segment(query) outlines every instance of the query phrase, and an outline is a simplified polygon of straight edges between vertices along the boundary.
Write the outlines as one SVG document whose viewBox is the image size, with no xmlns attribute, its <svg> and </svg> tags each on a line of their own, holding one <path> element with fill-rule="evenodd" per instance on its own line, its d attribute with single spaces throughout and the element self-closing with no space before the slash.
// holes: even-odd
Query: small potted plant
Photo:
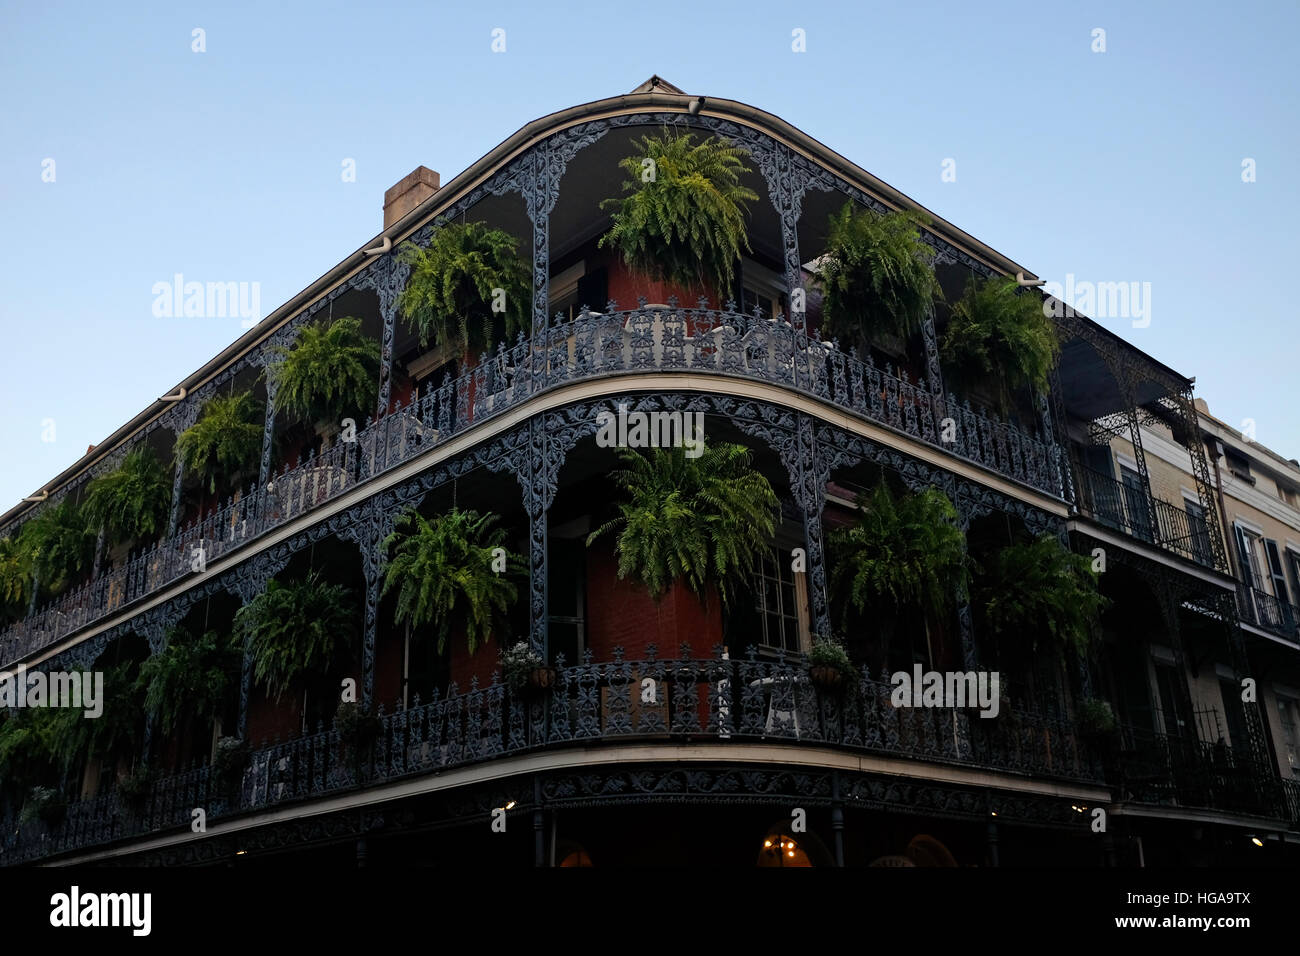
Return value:
<svg viewBox="0 0 1300 956">
<path fill-rule="evenodd" d="M 515 692 L 527 695 L 537 695 L 556 684 L 557 676 L 555 668 L 547 665 L 544 659 L 525 641 L 519 641 L 502 654 L 502 670 L 505 683 Z"/>
<path fill-rule="evenodd" d="M 132 813 L 139 813 L 145 808 L 151 791 L 152 780 L 148 770 L 143 764 L 135 768 L 132 772 L 119 778 L 117 785 L 117 790 L 122 806 Z"/>
<path fill-rule="evenodd" d="M 382 733 L 383 727 L 382 722 L 376 715 L 364 712 L 356 702 L 344 702 L 338 707 L 334 719 L 334 727 L 338 731 L 341 740 L 350 745 L 363 748 L 371 743 Z"/>
<path fill-rule="evenodd" d="M 1114 738 L 1119 728 L 1116 716 L 1108 701 L 1089 696 L 1082 701 L 1078 715 L 1080 731 L 1084 737 L 1100 743 Z"/>
<path fill-rule="evenodd" d="M 66 814 L 67 806 L 66 802 L 56 790 L 41 785 L 32 788 L 20 812 L 19 823 L 29 823 L 39 819 L 51 828 L 57 827 L 63 820 Z"/>
<path fill-rule="evenodd" d="M 243 773 L 248 764 L 250 753 L 248 745 L 243 739 L 235 737 L 222 737 L 216 742 L 211 768 L 211 778 L 216 786 L 228 793 L 235 791 L 242 782 Z"/>
<path fill-rule="evenodd" d="M 856 681 L 856 672 L 847 653 L 841 643 L 830 637 L 820 637 L 814 640 L 809 655 L 809 677 L 814 686 L 823 693 L 837 693 L 841 691 L 846 682 L 851 683 Z"/>
</svg>

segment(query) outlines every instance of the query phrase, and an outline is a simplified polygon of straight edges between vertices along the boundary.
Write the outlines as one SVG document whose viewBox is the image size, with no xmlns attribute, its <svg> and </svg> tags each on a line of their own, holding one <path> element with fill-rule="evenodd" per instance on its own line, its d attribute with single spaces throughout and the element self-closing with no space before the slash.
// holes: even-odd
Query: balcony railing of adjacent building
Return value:
<svg viewBox="0 0 1300 956">
<path fill-rule="evenodd" d="M 1245 584 L 1238 584 L 1238 608 L 1242 620 L 1300 645 L 1300 609 L 1293 605 L 1263 591 Z"/>
<path fill-rule="evenodd" d="M 1109 759 L 1107 779 L 1119 789 L 1118 799 L 1148 803 L 1221 810 L 1273 817 L 1284 817 L 1290 812 L 1286 804 L 1288 797 L 1277 785 L 1275 776 L 1267 773 L 1225 742 L 1209 743 L 1195 738 L 1171 736 L 1127 726 L 1123 731 L 1123 741 Z"/>
<path fill-rule="evenodd" d="M 1285 779 L 1281 781 L 1286 809 L 1287 819 L 1290 823 L 1292 829 L 1300 831 L 1300 779 Z"/>
<path fill-rule="evenodd" d="M 862 361 L 780 321 L 727 311 L 675 308 L 583 313 L 548 329 L 539 341 L 521 340 L 450 381 L 362 429 L 354 442 L 343 442 L 231 500 L 175 535 L 68 593 L 0 633 L 0 666 L 7 666 L 166 587 L 287 522 L 539 394 L 565 384 L 620 374 L 674 371 L 755 379 L 793 389 L 1053 495 L 1060 495 L 1058 446 L 999 420 L 988 412 L 937 394 L 898 371 Z"/>
<path fill-rule="evenodd" d="M 1130 536 L 1165 549 L 1206 567 L 1214 567 L 1215 563 L 1206 522 L 1174 504 L 1157 498 L 1149 498 L 1144 488 L 1123 483 L 1110 476 L 1086 467 L 1076 467 L 1081 510 L 1095 520 Z"/>
<path fill-rule="evenodd" d="M 375 739 L 368 747 L 345 739 L 333 728 L 254 750 L 241 777 L 226 789 L 209 765 L 157 779 L 143 797 L 129 803 L 116 789 L 69 805 L 59 824 L 5 822 L 0 864 L 12 864 L 166 831 L 189 833 L 194 807 L 204 808 L 209 821 L 544 749 L 630 742 L 649 745 L 681 743 L 726 745 L 755 742 L 815 746 L 1094 784 L 1102 782 L 1102 762 L 1066 722 L 1004 706 L 997 718 L 981 718 L 973 710 L 893 707 L 891 683 L 865 678 L 836 692 L 814 688 L 803 661 L 749 659 L 659 659 L 559 664 L 550 687 L 528 694 L 514 694 L 495 678 L 489 686 L 435 697 L 381 717 Z"/>
</svg>

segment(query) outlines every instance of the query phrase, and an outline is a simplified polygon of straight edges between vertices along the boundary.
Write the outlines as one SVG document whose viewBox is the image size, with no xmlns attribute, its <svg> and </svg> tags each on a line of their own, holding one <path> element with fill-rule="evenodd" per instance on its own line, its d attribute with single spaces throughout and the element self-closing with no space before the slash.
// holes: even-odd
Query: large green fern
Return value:
<svg viewBox="0 0 1300 956">
<path fill-rule="evenodd" d="M 240 653 L 229 636 L 209 630 L 197 637 L 178 627 L 169 634 L 166 648 L 146 660 L 141 667 L 140 679 L 146 690 L 144 706 L 163 732 L 169 734 L 178 728 L 187 715 L 209 721 L 218 716 L 227 694 L 239 673 Z"/>
<path fill-rule="evenodd" d="M 18 548 L 24 553 L 44 595 L 53 596 L 62 592 L 91 568 L 97 531 L 88 524 L 84 512 L 69 498 L 50 507 L 24 525 L 18 535 Z"/>
<path fill-rule="evenodd" d="M 264 411 L 250 392 L 242 392 L 229 396 L 218 396 L 206 402 L 196 423 L 181 434 L 176 441 L 176 450 L 188 472 L 199 476 L 207 485 L 210 493 L 216 492 L 218 480 L 229 481 L 237 475 L 252 472 L 259 461 L 263 442 Z"/>
<path fill-rule="evenodd" d="M 79 762 L 96 757 L 111 760 L 131 752 L 142 743 L 144 724 L 142 710 L 143 689 L 139 683 L 139 664 L 129 659 L 103 669 L 102 710 L 98 717 L 88 719 L 83 708 L 51 708 L 48 743 L 51 754 L 65 767 L 75 767 Z"/>
<path fill-rule="evenodd" d="M 276 382 L 276 407 L 287 414 L 309 422 L 338 422 L 347 415 L 361 422 L 374 410 L 378 393 L 378 377 L 381 352 L 379 343 L 362 332 L 360 319 L 352 317 L 314 323 L 302 328 L 293 347 L 275 346 L 272 351 L 277 358 L 268 371 Z"/>
<path fill-rule="evenodd" d="M 1069 551 L 1054 535 L 1044 535 L 1031 542 L 1014 544 L 1003 548 L 984 560 L 982 572 L 976 576 L 972 598 L 985 626 L 1003 641 L 1036 651 L 1043 641 L 1058 648 L 1085 651 L 1090 645 L 1100 613 L 1111 603 L 1098 591 L 1098 578 L 1089 557 Z"/>
<path fill-rule="evenodd" d="M 266 688 L 267 694 L 278 698 L 297 678 L 308 675 L 324 675 L 338 662 L 341 654 L 355 646 L 358 630 L 357 610 L 350 589 L 323 581 L 317 571 L 301 580 L 283 584 L 272 578 L 263 592 L 239 610 L 234 619 L 234 639 L 247 647 L 254 663 L 254 679 Z"/>
<path fill-rule="evenodd" d="M 893 212 L 882 215 L 870 210 L 856 210 L 851 201 L 829 219 L 827 246 L 817 274 L 824 294 L 822 306 L 823 329 L 829 334 L 865 350 L 879 333 L 907 336 L 920 329 L 933 302 L 942 293 L 934 269 L 934 252 L 922 239 L 919 227 L 925 221 L 911 212 Z"/>
<path fill-rule="evenodd" d="M 24 547 L 18 535 L 0 539 L 0 619 L 7 622 L 22 618 L 28 609 L 33 582 L 32 556 Z"/>
<path fill-rule="evenodd" d="M 0 710 L 0 791 L 11 798 L 19 797 L 34 785 L 54 782 L 60 768 L 53 743 L 55 710 L 51 708 L 25 708 L 17 711 Z"/>
<path fill-rule="evenodd" d="M 436 626 L 439 654 L 445 650 L 447 638 L 455 628 L 463 628 L 469 652 L 473 655 L 501 624 L 503 616 L 516 599 L 517 589 L 510 579 L 522 571 L 522 560 L 504 548 L 505 530 L 493 527 L 498 517 L 469 510 L 456 509 L 429 520 L 412 509 L 397 518 L 397 529 L 384 544 L 394 549 L 386 573 L 383 594 L 397 586 L 396 617 L 399 622 L 409 622 L 413 627 Z"/>
<path fill-rule="evenodd" d="M 156 538 L 164 529 L 168 518 L 172 487 L 171 477 L 153 453 L 145 447 L 139 447 L 129 453 L 115 471 L 94 480 L 90 485 L 83 507 L 91 528 L 103 527 L 110 543 Z"/>
<path fill-rule="evenodd" d="M 752 170 L 742 161 L 749 153 L 714 136 L 695 144 L 693 134 L 664 130 L 659 134 L 640 138 L 640 153 L 621 160 L 620 167 L 632 177 L 622 184 L 627 196 L 602 201 L 601 209 L 615 208 L 611 230 L 600 239 L 599 247 L 613 246 L 633 271 L 680 285 L 703 284 L 725 296 L 730 289 L 737 261 L 749 245 L 746 226 L 747 203 L 759 198 L 740 178 Z"/>
<path fill-rule="evenodd" d="M 518 240 L 511 234 L 477 221 L 443 226 L 434 232 L 427 249 L 407 242 L 397 255 L 412 267 L 409 280 L 399 300 L 399 308 L 411 328 L 418 336 L 422 348 L 432 344 L 448 347 L 461 355 L 489 350 L 493 344 L 493 320 L 498 314 L 503 318 L 505 338 L 511 339 L 520 331 L 529 330 L 532 311 L 532 280 L 530 267 L 517 255 Z"/>
<path fill-rule="evenodd" d="M 992 383 L 998 408 L 1004 412 L 1012 408 L 1013 390 L 1024 387 L 1040 394 L 1047 393 L 1050 373 L 1059 358 L 1060 344 L 1054 321 L 1043 313 L 1041 294 L 1031 290 L 1021 291 L 1015 278 L 999 278 L 990 280 L 971 280 L 963 296 L 953 307 L 949 321 L 940 341 L 940 355 L 946 377 L 958 388 L 967 390 L 984 382 Z"/>
<path fill-rule="evenodd" d="M 626 448 L 619 453 L 626 467 L 610 475 L 622 493 L 618 515 L 588 535 L 588 545 L 606 533 L 618 531 L 616 542 L 620 580 L 632 574 L 640 578 L 656 601 L 679 579 L 703 598 L 709 583 L 716 585 L 725 606 L 736 584 L 753 576 L 760 556 L 771 546 L 780 505 L 768 479 L 752 467 L 750 450 L 738 444 L 708 445 L 698 458 L 687 457 L 685 448 L 652 449 L 647 456 Z"/>
<path fill-rule="evenodd" d="M 950 607 L 954 595 L 967 584 L 967 562 L 963 532 L 957 525 L 957 511 L 948 496 L 934 487 L 895 498 L 883 481 L 871 492 L 859 496 L 857 522 L 829 534 L 831 588 L 842 605 L 846 624 L 849 606 L 862 613 L 869 608 L 892 611 L 910 603 L 935 616 Z"/>
</svg>

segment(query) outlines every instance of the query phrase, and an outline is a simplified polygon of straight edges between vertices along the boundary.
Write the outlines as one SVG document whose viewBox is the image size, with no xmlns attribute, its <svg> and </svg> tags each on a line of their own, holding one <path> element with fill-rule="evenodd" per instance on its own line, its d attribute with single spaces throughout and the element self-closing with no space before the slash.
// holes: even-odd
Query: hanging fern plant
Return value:
<svg viewBox="0 0 1300 956">
<path fill-rule="evenodd" d="M 399 308 L 424 349 L 431 344 L 446 347 L 450 353 L 463 356 L 488 350 L 493 346 L 493 322 L 498 314 L 504 319 L 504 334 L 509 341 L 519 332 L 529 330 L 532 310 L 532 269 L 517 254 L 518 239 L 503 230 L 489 228 L 482 221 L 447 225 L 435 231 L 427 249 L 407 242 L 399 251 L 399 257 L 411 266 L 410 278 L 399 300 Z"/>
<path fill-rule="evenodd" d="M 920 227 L 925 221 L 912 212 L 891 212 L 883 215 L 867 209 L 857 209 L 851 201 L 829 219 L 826 250 L 817 274 L 824 294 L 822 309 L 824 331 L 865 351 L 880 334 L 906 337 L 920 330 L 933 303 L 942 293 L 934 269 L 934 250 L 921 239 Z"/>
<path fill-rule="evenodd" d="M 91 528 L 103 527 L 108 541 L 115 544 L 130 540 L 144 540 L 156 538 L 166 526 L 171 500 L 171 477 L 149 448 L 139 447 L 127 454 L 117 470 L 92 481 L 83 507 Z"/>
<path fill-rule="evenodd" d="M 871 493 L 859 496 L 857 523 L 830 533 L 830 585 L 843 604 L 846 625 L 849 606 L 862 613 L 874 608 L 893 611 L 911 603 L 936 616 L 948 609 L 957 590 L 965 586 L 968 572 L 963 533 L 957 524 L 957 511 L 948 496 L 934 487 L 896 498 L 883 481 Z"/>
<path fill-rule="evenodd" d="M 771 547 L 780 503 L 765 476 L 751 465 L 751 451 L 740 444 L 708 445 L 697 458 L 689 458 L 684 448 L 654 449 L 647 456 L 626 448 L 619 453 L 626 467 L 610 474 L 622 494 L 618 516 L 588 535 L 588 545 L 606 533 L 617 532 L 615 547 L 619 561 L 618 577 L 638 576 L 656 601 L 679 579 L 703 598 L 710 583 L 716 585 L 725 607 L 737 582 L 751 580 L 760 557 Z"/>
<path fill-rule="evenodd" d="M 268 372 L 276 379 L 276 406 L 290 416 L 317 423 L 340 422 L 346 415 L 363 422 L 377 403 L 380 344 L 362 333 L 360 318 L 341 317 L 311 324 L 302 329 L 293 348 L 277 346 L 271 350 L 277 358 Z"/>
<path fill-rule="evenodd" d="M 61 593 L 91 568 L 97 532 L 89 526 L 82 510 L 72 500 L 66 499 L 58 504 L 48 508 L 23 526 L 18 536 L 18 545 L 45 595 L 52 596 Z"/>
<path fill-rule="evenodd" d="M 112 760 L 131 752 L 142 743 L 144 726 L 142 715 L 143 687 L 139 682 L 139 664 L 132 659 L 103 669 L 102 711 L 97 718 L 86 718 L 84 710 L 75 708 L 51 708 L 49 739 L 51 754 L 65 767 L 75 767 L 79 762 L 97 757 Z"/>
<path fill-rule="evenodd" d="M 1014 390 L 1025 387 L 1040 395 L 1047 392 L 1050 374 L 1059 357 L 1060 345 L 1054 322 L 1043 312 L 1041 296 L 1032 290 L 1021 292 L 1015 278 L 999 278 L 990 280 L 972 280 L 961 299 L 953 306 L 949 322 L 940 339 L 940 355 L 946 377 L 966 391 L 988 381 L 995 390 L 995 405 L 1004 413 L 1012 408 Z"/>
<path fill-rule="evenodd" d="M 264 410 L 249 391 L 227 396 L 219 396 L 206 402 L 196 423 L 179 436 L 176 443 L 176 451 L 183 461 L 186 471 L 199 476 L 207 485 L 209 493 L 215 493 L 219 479 L 224 483 L 255 469 L 260 458 L 264 427 Z"/>
<path fill-rule="evenodd" d="M 200 720 L 210 721 L 219 715 L 227 694 L 239 673 L 240 653 L 229 636 L 209 630 L 197 637 L 178 627 L 169 633 L 166 648 L 146 660 L 141 667 L 141 681 L 146 689 L 144 706 L 163 732 L 170 734 L 180 726 L 187 715 Z"/>
<path fill-rule="evenodd" d="M 31 556 L 17 536 L 0 539 L 0 621 L 9 622 L 20 619 L 25 615 L 29 605 L 33 583 Z"/>
<path fill-rule="evenodd" d="M 384 595 L 397 586 L 396 619 L 416 627 L 435 626 L 440 654 L 454 628 L 463 628 L 471 655 L 499 628 L 518 591 L 509 578 L 519 575 L 523 569 L 522 559 L 506 550 L 504 572 L 496 548 L 504 549 L 505 530 L 493 527 L 498 516 L 453 508 L 449 513 L 428 520 L 412 509 L 397 518 L 396 530 L 384 544 L 393 548 L 383 587 Z"/>
<path fill-rule="evenodd" d="M 357 610 L 349 589 L 323 581 L 317 571 L 301 580 L 284 584 L 272 578 L 264 591 L 236 613 L 233 630 L 236 643 L 247 647 L 254 662 L 254 679 L 266 688 L 267 694 L 278 698 L 299 676 L 325 675 L 339 660 L 342 653 L 354 647 L 357 635 Z"/>
<path fill-rule="evenodd" d="M 641 137 L 639 154 L 624 158 L 619 165 L 631 177 L 622 184 L 627 196 L 602 201 L 601 209 L 615 208 L 612 228 L 599 240 L 599 247 L 613 246 L 633 272 L 684 286 L 702 284 L 726 296 L 742 251 L 749 251 L 746 224 L 747 204 L 759 196 L 740 179 L 752 170 L 742 161 L 749 153 L 714 136 L 696 144 L 694 135 L 665 129 L 660 134 Z"/>
<path fill-rule="evenodd" d="M 972 598 L 990 632 L 1004 640 L 1021 644 L 1027 641 L 1030 651 L 1035 653 L 1043 641 L 1057 648 L 1085 652 L 1090 645 L 1099 614 L 1111 603 L 1098 591 L 1098 578 L 1089 557 L 1071 552 L 1053 535 L 1044 535 L 1031 542 L 1015 544 L 1002 548 L 983 562 L 983 571 L 977 576 Z"/>
<path fill-rule="evenodd" d="M 53 737 L 56 712 L 54 708 L 25 708 L 17 711 L 0 710 L 0 791 L 12 798 L 23 793 L 32 786 L 51 781 L 57 776 L 59 762 L 54 755 Z"/>
</svg>

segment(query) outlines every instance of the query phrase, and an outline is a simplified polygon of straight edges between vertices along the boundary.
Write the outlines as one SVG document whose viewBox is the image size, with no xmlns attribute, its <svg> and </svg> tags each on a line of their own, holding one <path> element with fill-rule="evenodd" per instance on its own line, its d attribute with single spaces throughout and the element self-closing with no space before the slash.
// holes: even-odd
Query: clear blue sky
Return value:
<svg viewBox="0 0 1300 956">
<path fill-rule="evenodd" d="M 1197 382 L 1197 392 L 1230 425 L 1254 418 L 1258 440 L 1288 457 L 1299 456 L 1297 308 L 1285 298 L 1296 274 L 1300 105 L 1295 55 L 1300 3 L 1114 3 L 901 3 L 312 3 L 4 4 L 0 16 L 0 259 L 4 265 L 0 359 L 0 512 L 34 491 L 243 332 L 237 319 L 156 318 L 151 287 L 178 272 L 197 280 L 260 282 L 262 314 L 269 313 L 380 230 L 383 191 L 421 163 L 439 171 L 445 182 L 526 122 L 557 109 L 630 90 L 655 72 L 689 92 L 735 99 L 774 112 L 1044 278 L 1151 282 L 1151 324 L 1140 330 L 1123 318 L 1102 323 Z M 491 52 L 491 31 L 506 29 L 506 53 Z M 1245 157 L 1257 162 L 1257 183 L 1240 181 Z M 795 28 L 806 31 L 807 53 L 790 52 Z M 941 182 L 941 162 L 956 159 L 956 182 Z M 195 27 L 206 31 L 206 53 L 190 51 Z M 1107 52 L 1093 53 L 1091 31 L 1105 29 Z M 345 158 L 356 159 L 356 183 L 341 181 Z M 56 441 L 41 441 L 45 419 L 54 419 Z M 55 160 L 55 182 L 41 181 L 46 158 Z"/>
</svg>

